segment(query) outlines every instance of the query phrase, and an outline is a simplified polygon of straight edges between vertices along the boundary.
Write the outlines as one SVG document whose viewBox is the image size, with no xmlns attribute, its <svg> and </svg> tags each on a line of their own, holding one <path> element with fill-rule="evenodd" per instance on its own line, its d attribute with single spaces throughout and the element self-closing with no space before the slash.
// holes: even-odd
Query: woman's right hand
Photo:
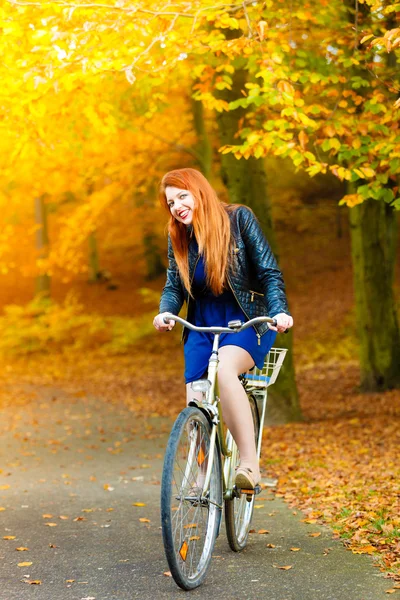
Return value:
<svg viewBox="0 0 400 600">
<path fill-rule="evenodd" d="M 161 313 L 154 317 L 153 324 L 155 328 L 159 331 L 168 331 L 172 330 L 175 325 L 175 321 L 170 319 L 168 324 L 164 322 L 164 317 L 169 313 Z"/>
</svg>

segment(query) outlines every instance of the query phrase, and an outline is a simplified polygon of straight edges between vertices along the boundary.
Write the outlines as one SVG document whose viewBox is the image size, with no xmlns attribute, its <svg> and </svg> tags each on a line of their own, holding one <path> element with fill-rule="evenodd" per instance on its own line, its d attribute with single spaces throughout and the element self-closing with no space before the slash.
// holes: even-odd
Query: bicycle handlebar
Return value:
<svg viewBox="0 0 400 600">
<path fill-rule="evenodd" d="M 177 321 L 192 331 L 214 333 L 237 333 L 246 329 L 256 324 L 267 322 L 273 324 L 274 326 L 278 325 L 276 319 L 264 316 L 256 317 L 244 323 L 239 320 L 231 321 L 228 323 L 228 327 L 199 327 L 192 324 L 182 318 L 171 313 L 167 313 L 163 319 L 166 324 L 171 320 Z"/>
</svg>

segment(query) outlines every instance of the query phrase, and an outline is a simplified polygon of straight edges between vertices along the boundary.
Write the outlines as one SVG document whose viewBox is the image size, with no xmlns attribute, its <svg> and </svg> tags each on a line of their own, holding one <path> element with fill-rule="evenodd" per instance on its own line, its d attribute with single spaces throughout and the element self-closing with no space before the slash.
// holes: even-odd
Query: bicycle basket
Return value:
<svg viewBox="0 0 400 600">
<path fill-rule="evenodd" d="M 276 348 L 271 348 L 270 352 L 267 354 L 262 370 L 256 367 L 251 371 L 247 372 L 244 377 L 249 383 L 252 386 L 259 388 L 264 388 L 273 384 L 276 380 L 284 360 L 287 350 L 288 349 Z"/>
</svg>

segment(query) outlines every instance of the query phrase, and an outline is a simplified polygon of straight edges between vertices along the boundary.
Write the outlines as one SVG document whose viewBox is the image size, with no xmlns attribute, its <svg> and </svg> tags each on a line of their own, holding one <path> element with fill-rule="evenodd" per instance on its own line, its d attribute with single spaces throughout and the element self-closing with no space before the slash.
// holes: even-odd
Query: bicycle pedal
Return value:
<svg viewBox="0 0 400 600">
<path fill-rule="evenodd" d="M 262 490 L 261 486 L 258 484 L 257 484 L 254 489 L 248 489 L 242 488 L 238 489 L 238 492 L 247 496 L 252 496 L 260 494 Z"/>
</svg>

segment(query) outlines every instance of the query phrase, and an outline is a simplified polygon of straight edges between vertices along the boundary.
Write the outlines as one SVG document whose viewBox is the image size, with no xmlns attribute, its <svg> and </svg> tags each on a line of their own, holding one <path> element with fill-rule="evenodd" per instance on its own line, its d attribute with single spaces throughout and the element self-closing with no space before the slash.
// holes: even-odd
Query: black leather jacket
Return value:
<svg viewBox="0 0 400 600">
<path fill-rule="evenodd" d="M 274 256 L 257 220 L 254 214 L 248 207 L 238 205 L 237 209 L 228 212 L 231 222 L 231 230 L 235 241 L 231 266 L 228 271 L 228 283 L 238 303 L 248 319 L 263 315 L 274 316 L 279 313 L 289 314 L 282 275 Z M 187 303 L 187 320 L 192 323 L 192 318 L 195 300 L 191 298 L 182 283 L 174 256 L 171 242 L 168 238 L 168 255 L 169 263 L 166 282 L 162 292 L 159 309 L 160 313 L 169 312 L 178 315 L 185 300 Z M 188 258 L 189 262 L 189 276 L 192 281 L 199 256 L 194 244 L 189 242 Z M 254 327 L 258 336 L 265 334 L 268 330 L 267 324 L 262 323 Z"/>
</svg>

